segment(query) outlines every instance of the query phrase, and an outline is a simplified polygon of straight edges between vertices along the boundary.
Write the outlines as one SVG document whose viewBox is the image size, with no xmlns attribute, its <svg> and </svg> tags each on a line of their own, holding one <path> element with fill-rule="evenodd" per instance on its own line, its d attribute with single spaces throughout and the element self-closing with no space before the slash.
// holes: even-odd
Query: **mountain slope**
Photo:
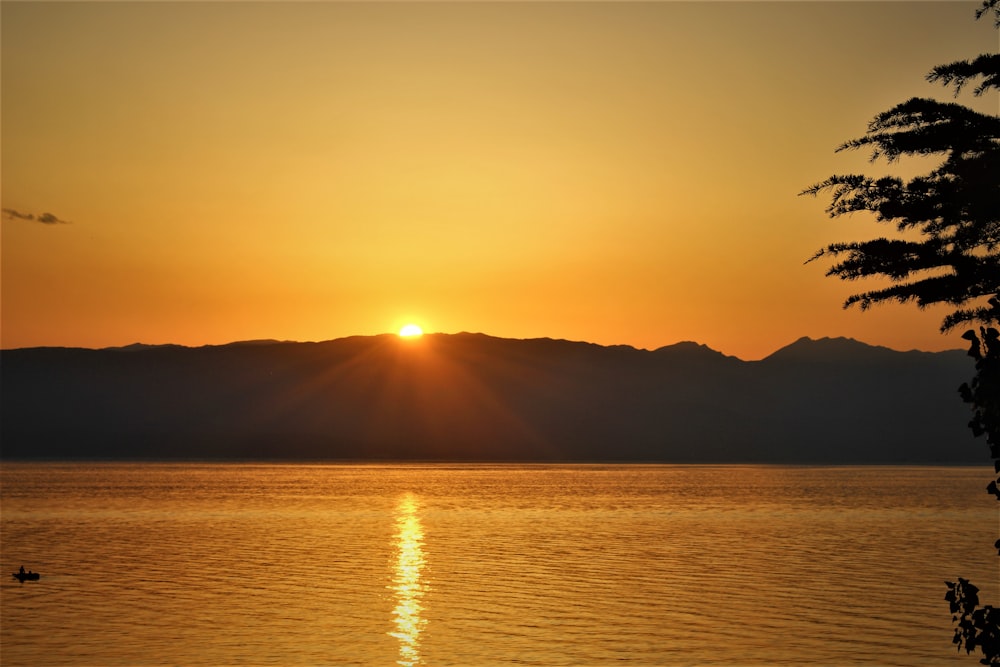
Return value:
<svg viewBox="0 0 1000 667">
<path fill-rule="evenodd" d="M 798 341 L 760 362 L 745 362 L 688 342 L 652 351 L 547 339 L 509 340 L 477 334 L 433 335 L 406 341 L 393 336 L 353 337 L 318 343 L 262 342 L 197 348 L 136 346 L 102 350 L 40 348 L 2 351 L 2 456 L 33 457 L 530 460 L 642 460 L 688 462 L 985 462 L 985 445 L 973 439 L 965 425 L 969 418 L 955 388 L 972 374 L 972 362 L 960 351 L 939 353 L 899 352 L 845 340 Z"/>
</svg>

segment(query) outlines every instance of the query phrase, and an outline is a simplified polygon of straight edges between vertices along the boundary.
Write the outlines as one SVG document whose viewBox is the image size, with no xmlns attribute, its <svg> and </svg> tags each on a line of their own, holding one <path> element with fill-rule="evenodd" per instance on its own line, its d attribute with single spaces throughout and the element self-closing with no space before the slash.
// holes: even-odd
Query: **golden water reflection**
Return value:
<svg viewBox="0 0 1000 667">
<path fill-rule="evenodd" d="M 398 666 L 411 667 L 420 663 L 419 647 L 421 630 L 427 621 L 420 616 L 423 609 L 421 601 L 426 587 L 421 580 L 421 573 L 425 560 L 422 546 L 423 540 L 422 528 L 418 514 L 419 506 L 417 497 L 410 492 L 401 497 L 396 508 L 397 552 L 391 588 L 395 592 L 396 604 L 393 613 L 393 620 L 397 630 L 388 634 L 400 640 Z"/>
</svg>

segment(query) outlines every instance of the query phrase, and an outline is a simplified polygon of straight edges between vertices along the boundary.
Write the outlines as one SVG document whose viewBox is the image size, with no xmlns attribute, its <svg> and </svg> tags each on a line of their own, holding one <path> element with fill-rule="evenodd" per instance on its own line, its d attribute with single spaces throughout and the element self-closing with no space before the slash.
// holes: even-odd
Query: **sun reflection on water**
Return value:
<svg viewBox="0 0 1000 667">
<path fill-rule="evenodd" d="M 421 572 L 425 562 L 422 546 L 423 538 L 422 528 L 418 514 L 419 507 L 417 497 L 410 492 L 401 497 L 396 509 L 397 552 L 391 588 L 395 592 L 396 604 L 393 613 L 393 620 L 397 630 L 388 634 L 398 639 L 400 643 L 398 665 L 409 667 L 419 664 L 420 660 L 419 648 L 421 631 L 426 622 L 421 616 L 423 608 L 421 601 L 426 586 L 421 582 Z"/>
</svg>

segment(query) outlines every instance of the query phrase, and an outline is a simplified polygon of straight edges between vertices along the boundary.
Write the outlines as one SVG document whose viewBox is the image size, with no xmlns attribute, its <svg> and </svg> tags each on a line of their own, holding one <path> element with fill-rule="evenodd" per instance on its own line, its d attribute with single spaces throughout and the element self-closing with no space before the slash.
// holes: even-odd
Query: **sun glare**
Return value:
<svg viewBox="0 0 1000 667">
<path fill-rule="evenodd" d="M 415 324 L 410 323 L 401 328 L 398 335 L 403 338 L 415 338 L 419 337 L 424 333 L 421 327 Z"/>
</svg>

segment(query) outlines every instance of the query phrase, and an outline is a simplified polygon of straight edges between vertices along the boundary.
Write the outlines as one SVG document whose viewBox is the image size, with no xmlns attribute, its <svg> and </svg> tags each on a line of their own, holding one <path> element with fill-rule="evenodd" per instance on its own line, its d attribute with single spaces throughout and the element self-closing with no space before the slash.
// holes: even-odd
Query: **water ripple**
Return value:
<svg viewBox="0 0 1000 667">
<path fill-rule="evenodd" d="M 759 466 L 353 466 L 5 464 L 1 470 L 2 566 L 11 572 L 21 564 L 43 573 L 42 581 L 20 584 L 8 577 L 0 586 L 0 644 L 4 665 L 457 665 L 965 665 L 969 659 L 953 651 L 942 580 L 962 574 L 982 586 L 984 599 L 996 599 L 995 507 L 981 490 L 989 470 L 947 468 L 790 468 Z"/>
</svg>

